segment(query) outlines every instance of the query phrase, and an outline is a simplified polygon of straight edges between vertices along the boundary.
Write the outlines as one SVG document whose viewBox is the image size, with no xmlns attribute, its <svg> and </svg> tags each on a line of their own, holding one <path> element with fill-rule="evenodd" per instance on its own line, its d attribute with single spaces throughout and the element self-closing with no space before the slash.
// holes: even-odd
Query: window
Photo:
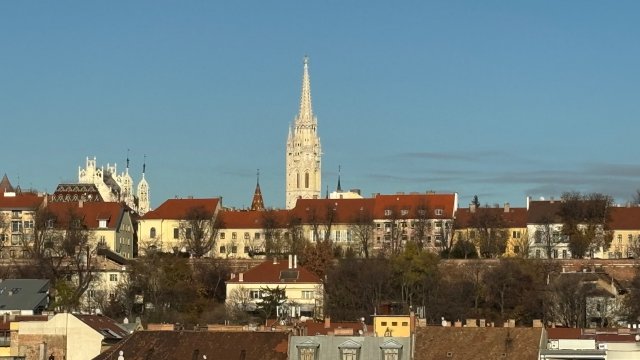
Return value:
<svg viewBox="0 0 640 360">
<path fill-rule="evenodd" d="M 435 227 L 438 228 L 442 228 L 442 223 L 441 221 L 437 221 L 436 223 L 435 221 Z"/>
<path fill-rule="evenodd" d="M 173 231 L 173 237 L 174 239 L 178 239 L 179 237 L 179 228 L 174 228 Z"/>
<path fill-rule="evenodd" d="M 386 216 L 388 216 L 392 215 L 392 210 L 388 209 L 387 208 L 384 212 L 385 217 Z"/>
<path fill-rule="evenodd" d="M 12 234 L 11 237 L 11 244 L 14 245 L 18 245 L 22 243 L 22 235 L 20 234 Z"/>
<path fill-rule="evenodd" d="M 110 281 L 115 282 L 113 281 L 118 281 L 118 275 L 116 274 L 110 274 Z"/>
<path fill-rule="evenodd" d="M 250 247 L 248 246 L 244 246 L 244 253 L 249 253 L 250 251 Z"/>
<path fill-rule="evenodd" d="M 387 322 L 386 321 L 382 321 L 381 324 L 381 326 L 387 326 Z"/>
<path fill-rule="evenodd" d="M 340 240 L 341 235 L 341 231 L 336 231 L 335 234 L 335 241 L 339 242 Z"/>
<path fill-rule="evenodd" d="M 150 238 L 156 238 L 156 228 L 154 227 L 153 226 L 150 230 L 149 234 Z"/>
<path fill-rule="evenodd" d="M 251 299 L 260 299 L 260 291 L 258 290 L 250 290 L 250 291 L 249 295 Z"/>
<path fill-rule="evenodd" d="M 439 216 L 443 215 L 443 209 L 435 209 L 435 215 Z"/>
<path fill-rule="evenodd" d="M 237 238 L 237 234 L 236 232 L 232 232 L 232 240 L 236 240 Z"/>
<path fill-rule="evenodd" d="M 249 232 L 245 232 L 244 234 L 244 238 L 245 240 L 249 240 L 250 239 L 250 235 Z"/>
<path fill-rule="evenodd" d="M 107 228 L 107 220 L 99 220 L 99 228 Z"/>
<path fill-rule="evenodd" d="M 224 246 L 220 246 L 219 251 L 219 253 L 224 254 L 226 253 L 226 247 Z"/>
<path fill-rule="evenodd" d="M 46 221 L 46 225 L 47 229 L 52 229 L 54 225 L 54 221 L 53 219 L 49 219 Z"/>
<path fill-rule="evenodd" d="M 258 232 L 257 231 L 254 235 L 254 239 L 259 240 L 261 238 L 261 234 Z"/>
<path fill-rule="evenodd" d="M 520 252 L 520 246 L 516 245 L 515 245 L 513 249 L 513 250 L 515 254 L 519 254 Z"/>
<path fill-rule="evenodd" d="M 359 349 L 355 348 L 341 348 L 340 351 L 340 360 L 358 360 L 359 358 Z"/>
<path fill-rule="evenodd" d="M 17 218 L 21 217 L 21 211 L 17 210 L 13 210 L 12 213 L 12 218 Z"/>
<path fill-rule="evenodd" d="M 403 328 L 404 327 L 408 326 L 408 322 L 404 321 L 402 323 Z"/>
<path fill-rule="evenodd" d="M 225 234 L 226 233 L 222 232 L 220 234 L 220 239 L 225 239 Z"/>
<path fill-rule="evenodd" d="M 27 229 L 33 229 L 34 227 L 34 220 L 25 220 L 24 223 L 24 228 Z"/>
<path fill-rule="evenodd" d="M 394 327 L 398 325 L 398 323 L 394 321 L 393 323 L 392 321 L 392 326 L 394 326 Z"/>
<path fill-rule="evenodd" d="M 311 347 L 300 347 L 298 350 L 300 360 L 314 360 L 318 357 L 316 357 L 317 352 L 317 348 Z"/>
<path fill-rule="evenodd" d="M 519 239 L 521 236 L 521 232 L 519 231 L 513 231 L 512 234 L 512 238 L 517 239 Z"/>
<path fill-rule="evenodd" d="M 620 234 L 618 234 L 617 239 L 618 239 L 618 243 L 621 243 L 622 241 L 622 235 Z"/>
<path fill-rule="evenodd" d="M 305 173 L 305 188 L 309 188 L 309 173 Z"/>
<path fill-rule="evenodd" d="M 400 349 L 381 349 L 382 357 L 383 360 L 399 360 L 400 358 Z"/>
<path fill-rule="evenodd" d="M 562 258 L 565 259 L 567 258 L 567 250 L 562 250 Z"/>
<path fill-rule="evenodd" d="M 237 246 L 233 245 L 231 249 L 231 252 L 234 254 L 238 253 L 237 252 Z"/>
<path fill-rule="evenodd" d="M 408 210 L 406 209 L 402 209 L 401 211 L 401 215 L 404 216 L 408 215 Z"/>
<path fill-rule="evenodd" d="M 535 256 L 536 258 L 540 258 L 541 254 L 541 252 L 538 248 L 535 252 Z"/>
<path fill-rule="evenodd" d="M 12 232 L 21 232 L 22 230 L 22 225 L 23 225 L 22 221 L 12 221 Z"/>
<path fill-rule="evenodd" d="M 314 297 L 313 291 L 302 291 L 302 299 L 308 299 L 306 300 L 313 299 Z"/>
</svg>

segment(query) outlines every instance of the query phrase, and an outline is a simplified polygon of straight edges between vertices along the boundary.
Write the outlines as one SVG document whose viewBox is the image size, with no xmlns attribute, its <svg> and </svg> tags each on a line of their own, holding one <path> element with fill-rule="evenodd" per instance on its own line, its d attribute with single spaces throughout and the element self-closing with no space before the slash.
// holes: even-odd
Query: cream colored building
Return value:
<svg viewBox="0 0 640 360">
<path fill-rule="evenodd" d="M 156 209 L 145 214 L 138 222 L 138 232 L 139 250 L 142 254 L 147 250 L 152 248 L 159 251 L 166 252 L 172 252 L 176 251 L 187 252 L 187 249 L 181 229 L 188 225 L 189 219 L 188 220 L 189 212 L 195 209 L 201 209 L 214 215 L 212 221 L 217 216 L 221 206 L 219 198 L 202 198 L 200 199 L 189 198 L 185 199 L 169 199 L 162 204 Z"/>
<path fill-rule="evenodd" d="M 321 192 L 321 150 L 320 139 L 317 132 L 317 119 L 313 112 L 312 107 L 309 72 L 308 67 L 308 58 L 304 58 L 302 89 L 299 112 L 295 119 L 293 126 L 289 128 L 289 132 L 286 147 L 286 208 L 291 210 L 296 204 L 297 199 L 307 199 L 320 198 Z"/>
<path fill-rule="evenodd" d="M 57 359 L 76 360 L 88 360 L 92 359 L 101 353 L 107 343 L 111 341 L 115 343 L 127 335 L 126 331 L 119 329 L 111 319 L 94 315 L 75 315 L 67 313 L 62 313 L 54 316 L 47 321 L 11 322 L 11 328 L 16 336 L 12 336 L 11 351 L 11 356 L 24 356 L 28 359 L 48 359 L 51 354 Z"/>
<path fill-rule="evenodd" d="M 297 265 L 297 259 L 290 255 L 288 259 L 280 260 L 268 260 L 257 266 L 243 273 L 232 274 L 232 278 L 226 282 L 226 301 L 228 305 L 238 306 L 238 302 L 245 302 L 246 310 L 252 311 L 256 309 L 256 304 L 261 302 L 261 291 L 266 288 L 273 289 L 277 287 L 285 290 L 286 302 L 289 310 L 294 309 L 290 314 L 321 318 L 324 299 L 324 293 L 322 281 L 319 277 L 304 268 Z"/>
<path fill-rule="evenodd" d="M 612 242 L 610 248 L 605 251 L 601 254 L 601 258 L 611 259 L 622 258 L 634 258 L 638 259 L 640 256 L 640 207 L 614 207 L 610 209 L 610 228 L 613 232 Z"/>
<path fill-rule="evenodd" d="M 0 191 L 0 242 L 3 245 L 0 254 L 0 258 L 20 258 L 26 256 L 27 251 L 23 247 L 24 241 L 31 241 L 35 224 L 35 220 L 34 216 L 37 210 L 45 200 L 45 196 L 30 192 L 17 192 L 9 185 Z M 3 182 L 8 183 L 5 175 Z"/>
</svg>

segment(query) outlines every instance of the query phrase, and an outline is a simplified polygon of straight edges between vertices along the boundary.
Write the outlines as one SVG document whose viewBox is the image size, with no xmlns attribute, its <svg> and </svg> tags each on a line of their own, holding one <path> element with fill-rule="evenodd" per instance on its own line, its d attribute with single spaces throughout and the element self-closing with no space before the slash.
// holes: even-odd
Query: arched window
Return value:
<svg viewBox="0 0 640 360">
<path fill-rule="evenodd" d="M 309 173 L 305 173 L 305 188 L 309 188 Z"/>
<path fill-rule="evenodd" d="M 153 226 L 150 230 L 150 238 L 155 238 L 156 236 L 156 228 L 154 227 Z"/>
<path fill-rule="evenodd" d="M 296 173 L 296 188 L 300 188 L 300 174 L 298 173 Z"/>
</svg>

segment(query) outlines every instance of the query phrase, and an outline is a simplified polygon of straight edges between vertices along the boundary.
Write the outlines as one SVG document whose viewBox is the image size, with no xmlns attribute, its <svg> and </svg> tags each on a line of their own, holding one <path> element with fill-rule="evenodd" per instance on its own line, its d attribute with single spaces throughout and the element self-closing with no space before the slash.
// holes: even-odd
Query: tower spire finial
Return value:
<svg viewBox="0 0 640 360">
<path fill-rule="evenodd" d="M 146 154 L 144 154 L 143 157 L 143 169 L 142 174 L 143 178 L 144 178 L 146 170 Z"/>
<path fill-rule="evenodd" d="M 310 79 L 308 67 L 309 59 L 307 55 L 305 55 L 304 59 L 303 76 L 301 97 L 300 104 L 300 110 L 297 118 L 297 122 L 313 122 L 314 120 L 312 108 L 311 94 L 310 87 Z"/>
<path fill-rule="evenodd" d="M 127 171 L 129 168 L 129 153 L 130 149 L 128 147 L 127 151 L 126 166 Z"/>
<path fill-rule="evenodd" d="M 337 192 L 342 192 L 341 185 L 341 178 L 340 180 L 341 174 L 341 167 L 339 164 L 338 175 Z"/>
<path fill-rule="evenodd" d="M 258 170 L 257 168 L 257 186 L 259 186 L 260 172 L 259 168 Z"/>
</svg>

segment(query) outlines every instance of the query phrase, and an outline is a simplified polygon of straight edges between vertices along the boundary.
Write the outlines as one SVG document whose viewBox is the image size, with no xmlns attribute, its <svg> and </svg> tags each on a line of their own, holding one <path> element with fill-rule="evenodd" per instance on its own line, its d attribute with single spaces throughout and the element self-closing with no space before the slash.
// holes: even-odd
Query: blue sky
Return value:
<svg viewBox="0 0 640 360">
<path fill-rule="evenodd" d="M 145 153 L 153 207 L 174 196 L 222 196 L 225 206 L 249 206 L 259 167 L 266 206 L 284 207 L 284 153 L 287 130 L 298 110 L 303 56 L 309 54 L 313 104 L 323 148 L 323 187 L 335 188 L 339 164 L 344 188 L 360 188 L 364 194 L 420 191 L 459 192 L 462 207 L 477 193 L 482 203 L 504 203 L 523 207 L 526 196 L 559 196 L 563 191 L 606 192 L 620 202 L 628 201 L 640 185 L 637 140 L 640 129 L 640 30 L 638 1 L 545 0 L 524 2 L 504 1 L 155 1 L 0 1 L 0 114 L 3 155 L 0 168 L 15 184 L 52 192 L 58 183 L 77 180 L 77 170 L 88 156 L 124 167 L 128 148 L 134 180 L 139 179 Z"/>
</svg>

